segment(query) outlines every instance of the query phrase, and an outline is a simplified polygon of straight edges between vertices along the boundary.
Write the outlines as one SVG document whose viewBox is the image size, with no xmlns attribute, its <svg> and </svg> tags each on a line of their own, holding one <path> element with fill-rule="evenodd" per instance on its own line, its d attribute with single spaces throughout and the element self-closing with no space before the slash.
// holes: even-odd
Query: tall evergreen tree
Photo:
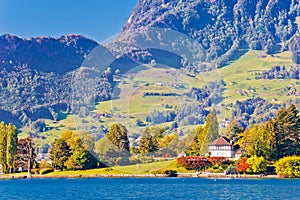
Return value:
<svg viewBox="0 0 300 200">
<path fill-rule="evenodd" d="M 300 119 L 299 112 L 294 104 L 292 104 L 288 107 L 287 112 L 287 114 L 285 118 L 286 125 L 287 135 L 285 139 L 285 146 L 286 150 L 285 154 L 288 155 L 300 155 Z"/>
<path fill-rule="evenodd" d="M 218 138 L 219 136 L 219 124 L 218 122 L 216 113 L 214 109 L 212 109 L 206 119 L 206 123 L 208 127 L 207 140 L 208 142 L 212 142 Z"/>
<path fill-rule="evenodd" d="M 214 141 L 215 140 L 219 137 L 219 124 L 217 118 L 216 113 L 214 109 L 212 109 L 206 119 L 206 123 L 204 129 L 204 133 L 202 134 L 206 135 L 204 142 L 201 147 L 200 154 L 202 155 L 206 155 L 204 154 L 208 153 L 208 144 Z"/>
<path fill-rule="evenodd" d="M 244 130 L 244 128 L 239 124 L 237 120 L 234 120 L 227 126 L 225 136 L 235 143 L 238 141 L 238 135 L 242 133 Z"/>
<path fill-rule="evenodd" d="M 296 108 L 295 105 L 291 104 L 288 108 L 289 109 L 282 108 L 279 110 L 274 121 L 274 145 L 273 149 L 274 149 L 273 153 L 274 159 L 282 158 L 282 157 L 294 155 L 300 155 L 300 119 L 299 112 Z"/>
<path fill-rule="evenodd" d="M 276 159 L 282 157 L 283 157 L 285 150 L 285 145 L 284 143 L 286 132 L 284 125 L 285 127 L 285 120 L 284 120 L 287 114 L 286 109 L 282 107 L 278 112 L 275 119 L 274 120 L 274 139 L 275 143 L 273 144 L 274 146 L 274 159 Z"/>
</svg>

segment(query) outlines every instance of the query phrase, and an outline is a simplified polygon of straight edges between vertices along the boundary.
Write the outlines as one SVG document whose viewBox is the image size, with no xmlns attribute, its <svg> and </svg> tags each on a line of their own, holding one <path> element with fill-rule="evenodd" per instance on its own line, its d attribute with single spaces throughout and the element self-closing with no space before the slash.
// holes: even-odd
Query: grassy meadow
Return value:
<svg viewBox="0 0 300 200">
<path fill-rule="evenodd" d="M 129 134 L 142 132 L 143 127 L 136 126 L 136 120 L 140 119 L 145 122 L 146 115 L 155 110 L 159 111 L 179 109 L 181 104 L 194 102 L 192 100 L 183 95 L 193 87 L 203 87 L 207 82 L 219 80 L 223 78 L 226 84 L 222 102 L 215 107 L 220 111 L 218 116 L 219 120 L 231 117 L 231 108 L 226 105 L 237 102 L 235 100 L 243 100 L 254 97 L 261 97 L 270 101 L 274 98 L 278 99 L 277 103 L 297 97 L 286 96 L 287 92 L 283 90 L 292 83 L 296 90 L 300 92 L 300 86 L 298 81 L 294 80 L 255 80 L 255 74 L 264 70 L 268 70 L 277 65 L 293 66 L 291 51 L 272 55 L 266 55 L 261 51 L 249 51 L 237 60 L 222 68 L 214 70 L 210 72 L 204 72 L 194 76 L 188 76 L 182 71 L 171 68 L 167 68 L 148 66 L 134 70 L 124 75 L 118 79 L 114 92 L 115 96 L 114 100 L 98 103 L 92 112 L 97 114 L 106 113 L 112 113 L 113 117 L 109 118 L 103 117 L 97 121 L 91 117 L 81 118 L 77 115 L 71 114 L 57 122 L 46 120 L 48 130 L 39 135 L 44 136 L 44 140 L 37 139 L 36 144 L 53 143 L 54 139 L 59 137 L 61 133 L 69 129 L 74 130 L 80 127 L 86 127 L 102 125 L 108 127 L 115 122 L 119 122 L 125 125 L 129 129 Z M 175 93 L 177 96 L 144 96 L 145 93 Z M 195 126 L 178 127 L 186 133 L 190 132 Z M 25 137 L 30 130 L 29 126 L 22 129 L 21 137 Z M 248 95 L 241 95 L 238 90 L 246 91 Z M 166 123 L 161 126 L 170 126 L 172 123 Z M 254 88 L 255 92 L 249 91 L 249 88 Z M 172 106 L 172 108 L 166 108 L 167 104 Z"/>
</svg>

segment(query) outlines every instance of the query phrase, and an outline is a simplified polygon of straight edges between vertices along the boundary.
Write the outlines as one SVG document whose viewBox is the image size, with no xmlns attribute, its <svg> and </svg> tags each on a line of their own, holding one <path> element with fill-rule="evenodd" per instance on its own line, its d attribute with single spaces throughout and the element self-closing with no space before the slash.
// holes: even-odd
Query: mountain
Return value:
<svg viewBox="0 0 300 200">
<path fill-rule="evenodd" d="M 86 57 L 94 48 L 98 46 L 97 42 L 79 35 L 69 35 L 56 38 L 44 37 L 23 39 L 13 35 L 0 35 L 0 97 L 1 101 L 0 106 L 0 121 L 12 122 L 19 127 L 28 124 L 41 118 L 55 120 L 59 120 L 61 111 L 71 112 L 72 96 L 72 84 L 74 71 L 79 68 Z M 93 93 L 97 99 L 105 99 L 109 98 L 109 88 L 110 86 L 105 78 L 98 77 L 94 80 L 102 89 Z M 103 98 L 97 93 L 106 93 Z M 76 106 L 74 102 L 72 106 Z"/>
<path fill-rule="evenodd" d="M 125 73 L 144 63 L 154 65 L 163 64 L 186 72 L 185 76 L 193 85 L 192 90 L 184 93 L 189 99 L 197 99 L 198 104 L 179 110 L 173 110 L 173 105 L 165 105 L 161 112 L 153 112 L 149 114 L 148 120 L 153 122 L 157 118 L 166 115 L 170 123 L 175 118 L 184 125 L 189 125 L 204 121 L 207 114 L 207 108 L 213 105 L 223 104 L 232 109 L 234 115 L 249 121 L 250 115 L 257 113 L 251 105 L 252 101 L 241 101 L 254 97 L 271 98 L 270 95 L 279 96 L 284 100 L 298 93 L 298 79 L 293 80 L 294 87 L 284 85 L 286 80 L 263 80 L 265 85 L 259 83 L 255 78 L 263 78 L 273 74 L 277 77 L 298 77 L 298 68 L 287 71 L 285 66 L 273 68 L 285 69 L 280 71 L 270 70 L 277 64 L 291 65 L 291 60 L 287 55 L 278 53 L 292 50 L 294 63 L 300 63 L 299 27 L 296 22 L 300 14 L 300 4 L 298 0 L 161 0 L 140 0 L 117 38 L 103 47 L 94 41 L 79 35 L 68 35 L 57 38 L 43 37 L 26 39 L 7 34 L 0 37 L 0 120 L 13 122 L 19 126 L 28 125 L 40 118 L 58 121 L 64 118 L 66 113 L 78 114 L 84 116 L 89 114 L 88 110 L 95 109 L 94 102 L 111 99 L 112 89 L 115 85 L 114 77 L 120 80 L 123 88 L 116 88 L 121 95 L 132 87 L 138 88 L 139 84 L 144 84 L 144 94 L 140 101 L 151 107 L 152 100 L 161 94 L 174 96 L 174 100 L 177 94 L 166 92 L 157 93 L 152 91 L 152 85 L 161 84 L 147 75 L 148 80 L 141 80 L 146 76 L 139 72 L 132 72 L 141 75 L 131 84 L 134 77 Z M 215 81 L 211 79 L 206 86 L 200 85 L 201 72 L 213 69 L 212 67 L 223 67 L 224 80 Z M 111 116 L 112 104 L 106 113 L 102 110 L 94 114 L 94 118 L 102 123 L 102 116 L 110 116 L 104 119 L 108 121 Z M 270 99 L 264 100 L 258 99 L 256 103 L 265 110 L 271 108 L 277 109 L 277 105 L 269 105 Z M 154 69 L 153 73 L 163 77 L 176 72 L 167 71 L 159 73 L 161 69 Z M 84 61 L 85 66 L 90 68 L 81 69 L 81 76 L 74 76 Z M 148 122 L 142 114 L 134 116 L 135 112 L 130 118 L 138 116 L 141 121 Z M 175 87 L 183 87 L 184 83 L 168 83 Z M 194 116 L 186 117 L 186 113 L 194 112 L 196 109 L 198 113 Z M 120 108 L 118 116 L 123 119 L 127 118 Z M 263 118 L 255 119 L 257 121 L 268 119 L 271 114 L 267 114 Z M 243 108 L 246 104 L 249 108 L 245 117 Z M 105 71 L 97 69 L 98 65 L 102 66 Z M 237 72 L 241 74 L 238 78 L 234 76 Z M 223 101 L 223 94 L 225 94 L 227 102 Z M 257 67 L 250 64 L 254 62 L 258 63 Z M 102 55 L 108 55 L 103 62 Z M 275 84 L 276 88 L 268 89 Z M 250 71 L 256 69 L 255 74 Z M 78 92 L 74 95 L 73 89 Z M 106 127 L 109 123 L 103 122 Z M 260 50 L 266 52 L 255 51 L 251 50 Z M 239 103 L 235 105 L 237 99 Z"/>
<path fill-rule="evenodd" d="M 290 47 L 293 51 L 300 52 L 299 44 L 297 48 L 291 48 L 296 44 L 298 40 L 294 39 L 299 31 L 296 21 L 296 17 L 300 15 L 300 3 L 296 0 L 226 0 L 182 0 L 178 1 L 166 0 L 140 0 L 131 15 L 123 29 L 123 33 L 137 29 L 144 29 L 156 27 L 175 30 L 197 41 L 206 50 L 206 57 L 205 61 L 213 62 L 219 66 L 224 66 L 230 61 L 234 60 L 238 56 L 244 54 L 239 50 L 244 49 L 263 50 L 270 54 L 287 50 Z M 295 60 L 299 60 L 299 54 L 295 53 Z M 135 39 L 130 40 L 134 43 Z"/>
<path fill-rule="evenodd" d="M 63 74 L 73 70 L 79 67 L 85 58 L 98 44 L 98 43 L 92 40 L 79 35 L 68 35 L 57 38 L 46 37 L 32 38 L 25 39 L 12 35 L 7 34 L 0 36 L 0 57 L 1 65 L 6 67 L 19 65 L 26 64 L 32 69 L 37 70 L 41 72 L 53 72 Z"/>
</svg>

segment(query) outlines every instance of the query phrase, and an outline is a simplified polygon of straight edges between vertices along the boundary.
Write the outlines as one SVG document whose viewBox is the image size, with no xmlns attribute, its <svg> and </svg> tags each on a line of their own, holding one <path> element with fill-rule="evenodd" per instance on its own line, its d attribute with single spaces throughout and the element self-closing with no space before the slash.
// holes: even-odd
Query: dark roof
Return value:
<svg viewBox="0 0 300 200">
<path fill-rule="evenodd" d="M 213 146 L 219 146 L 228 145 L 232 145 L 230 140 L 227 138 L 223 136 L 220 136 L 220 137 L 208 145 Z"/>
</svg>

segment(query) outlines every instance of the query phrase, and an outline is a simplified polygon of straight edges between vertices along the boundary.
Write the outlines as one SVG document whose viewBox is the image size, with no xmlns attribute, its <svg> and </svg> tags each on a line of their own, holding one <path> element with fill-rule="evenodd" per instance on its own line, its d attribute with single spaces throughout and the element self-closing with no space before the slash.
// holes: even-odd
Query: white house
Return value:
<svg viewBox="0 0 300 200">
<path fill-rule="evenodd" d="M 220 137 L 211 143 L 209 145 L 209 151 L 210 157 L 222 157 L 231 158 L 236 155 L 235 154 L 237 150 L 229 139 L 223 136 L 220 136 Z"/>
</svg>

